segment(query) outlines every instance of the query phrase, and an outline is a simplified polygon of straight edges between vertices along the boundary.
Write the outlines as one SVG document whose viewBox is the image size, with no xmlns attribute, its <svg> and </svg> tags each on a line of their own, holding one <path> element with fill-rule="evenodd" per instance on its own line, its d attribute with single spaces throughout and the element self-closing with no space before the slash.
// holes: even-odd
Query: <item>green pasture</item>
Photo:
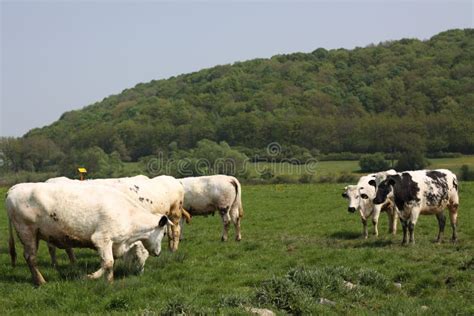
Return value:
<svg viewBox="0 0 474 316">
<path fill-rule="evenodd" d="M 268 308 L 280 314 L 310 314 L 463 315 L 474 315 L 474 183 L 462 182 L 460 186 L 461 203 L 459 213 L 459 241 L 454 244 L 449 241 L 451 230 L 447 224 L 445 240 L 442 244 L 432 243 L 438 231 L 435 216 L 421 217 L 415 231 L 417 244 L 406 247 L 400 245 L 401 237 L 400 230 L 395 237 L 387 234 L 387 218 L 383 213 L 380 220 L 380 236 L 361 239 L 361 224 L 357 214 L 348 214 L 346 202 L 340 195 L 343 184 L 271 185 L 243 186 L 243 199 L 245 214 L 242 224 L 243 241 L 237 243 L 231 239 L 225 243 L 220 241 L 221 224 L 218 216 L 194 218 L 191 224 L 185 227 L 184 238 L 177 253 L 164 252 L 160 257 L 148 259 L 144 274 L 140 276 L 129 274 L 117 259 L 115 272 L 116 280 L 112 285 L 103 280 L 93 281 L 84 279 L 85 274 L 96 270 L 100 259 L 94 251 L 77 249 L 78 264 L 70 266 L 63 251 L 58 251 L 60 265 L 57 270 L 51 267 L 45 242 L 40 243 L 39 266 L 48 283 L 39 289 L 32 285 L 29 271 L 21 255 L 23 247 L 17 239 L 16 246 L 19 257 L 17 267 L 11 268 L 7 247 L 7 223 L 3 200 L 0 204 L 0 314 L 118 314 L 141 315 L 178 314 L 247 314 L 246 308 L 258 306 Z M 357 285 L 353 290 L 343 286 L 344 280 Z M 334 305 L 319 304 L 320 297 L 332 301 Z M 401 288 L 395 287 L 394 282 L 401 283 Z M 2 197 L 6 191 L 4 187 L 0 192 Z"/>
<path fill-rule="evenodd" d="M 282 175 L 292 176 L 297 178 L 304 174 L 311 173 L 316 176 L 339 175 L 344 173 L 349 174 L 360 175 L 359 161 L 349 161 L 320 161 L 306 165 L 296 165 L 288 163 L 275 163 L 267 162 L 249 163 L 248 167 L 252 176 L 256 176 L 262 173 L 266 169 L 271 169 L 275 176 Z M 429 159 L 430 165 L 426 168 L 433 169 L 448 169 L 458 174 L 462 165 L 468 165 L 470 169 L 474 169 L 474 155 L 467 155 L 462 157 L 452 158 L 437 158 Z"/>
</svg>

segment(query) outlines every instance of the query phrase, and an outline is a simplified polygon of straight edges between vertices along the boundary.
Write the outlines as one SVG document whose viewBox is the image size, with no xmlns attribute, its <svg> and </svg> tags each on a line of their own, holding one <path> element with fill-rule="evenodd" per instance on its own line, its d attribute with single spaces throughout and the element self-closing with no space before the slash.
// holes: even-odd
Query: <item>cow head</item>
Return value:
<svg viewBox="0 0 474 316">
<path fill-rule="evenodd" d="M 357 186 L 353 185 L 349 185 L 344 188 L 344 191 L 341 196 L 349 200 L 348 212 L 353 213 L 359 208 L 360 198 Z"/>
<path fill-rule="evenodd" d="M 393 187 L 395 183 L 395 181 L 393 177 L 392 176 L 388 176 L 387 178 L 378 185 L 375 198 L 373 199 L 374 204 L 380 204 L 384 203 L 387 199 L 392 197 L 393 195 Z"/>
<path fill-rule="evenodd" d="M 159 256 L 161 252 L 161 244 L 165 231 L 167 225 L 173 225 L 166 215 L 163 215 L 159 220 L 156 227 L 152 231 L 148 238 L 146 240 L 142 240 L 142 242 L 145 247 L 152 256 Z"/>
</svg>

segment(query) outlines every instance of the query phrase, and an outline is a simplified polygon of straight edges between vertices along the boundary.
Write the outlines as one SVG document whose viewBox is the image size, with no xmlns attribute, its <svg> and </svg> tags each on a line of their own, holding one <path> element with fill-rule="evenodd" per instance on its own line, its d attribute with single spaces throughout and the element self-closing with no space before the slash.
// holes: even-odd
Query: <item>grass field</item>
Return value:
<svg viewBox="0 0 474 316">
<path fill-rule="evenodd" d="M 262 172 L 265 168 L 270 168 L 276 176 L 279 175 L 288 175 L 298 177 L 308 172 L 308 170 L 318 176 L 326 176 L 329 174 L 337 175 L 343 173 L 354 174 L 358 174 L 360 169 L 358 161 L 320 161 L 309 166 L 299 165 L 294 165 L 287 163 L 271 163 L 267 162 L 251 163 L 249 165 L 250 173 L 254 176 Z M 428 159 L 430 163 L 429 169 L 448 169 L 456 173 L 458 173 L 462 165 L 468 165 L 470 169 L 474 169 L 474 155 L 467 155 L 456 158 L 438 158 Z"/>
<path fill-rule="evenodd" d="M 77 250 L 78 264 L 70 267 L 63 251 L 59 251 L 59 270 L 51 268 L 46 245 L 42 242 L 40 247 L 39 268 L 49 283 L 40 288 L 33 288 L 29 271 L 21 255 L 16 268 L 10 266 L 7 248 L 7 224 L 3 201 L 0 205 L 0 314 L 60 314 L 83 313 L 174 314 L 182 312 L 189 314 L 246 314 L 245 306 L 263 306 L 279 313 L 308 314 L 312 313 L 335 314 L 398 314 L 474 315 L 474 183 L 460 183 L 461 204 L 459 214 L 459 241 L 453 245 L 449 240 L 451 229 L 447 224 L 445 242 L 440 245 L 432 243 L 438 230 L 434 216 L 421 217 L 415 231 L 417 245 L 402 248 L 400 232 L 394 237 L 387 235 L 387 218 L 383 213 L 380 220 L 381 237 L 364 240 L 360 238 L 361 224 L 357 215 L 347 213 L 345 201 L 340 196 L 342 184 L 279 185 L 243 186 L 245 215 L 242 225 L 243 240 L 239 243 L 231 240 L 225 244 L 219 241 L 221 226 L 219 217 L 196 218 L 184 230 L 184 239 L 176 253 L 171 254 L 167 250 L 158 258 L 149 258 L 143 276 L 129 275 L 117 260 L 115 283 L 109 285 L 103 280 L 93 281 L 84 279 L 84 275 L 96 270 L 100 260 L 93 250 Z M 350 291 L 341 284 L 345 279 L 359 286 Z M 322 297 L 331 300 L 336 305 L 320 305 L 317 300 Z M 17 241 L 17 251 L 21 254 L 23 246 Z M 401 290 L 394 286 L 394 281 L 402 284 Z M 2 197 L 6 189 L 0 189 Z"/>
</svg>

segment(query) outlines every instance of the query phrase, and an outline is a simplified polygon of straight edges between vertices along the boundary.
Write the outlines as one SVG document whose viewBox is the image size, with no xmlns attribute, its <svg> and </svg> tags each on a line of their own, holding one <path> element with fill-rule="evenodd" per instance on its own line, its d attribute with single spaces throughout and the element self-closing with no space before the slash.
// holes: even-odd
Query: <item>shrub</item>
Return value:
<svg viewBox="0 0 474 316">
<path fill-rule="evenodd" d="M 332 173 L 327 173 L 329 174 L 324 174 L 318 177 L 317 182 L 322 183 L 330 183 L 335 182 L 335 175 Z"/>
<path fill-rule="evenodd" d="M 333 161 L 352 160 L 359 160 L 361 156 L 361 154 L 357 153 L 345 152 L 342 152 L 338 153 L 331 153 L 319 155 L 317 158 L 321 161 Z"/>
<path fill-rule="evenodd" d="M 260 176 L 262 179 L 267 180 L 272 179 L 274 176 L 274 174 L 271 168 L 267 167 L 262 171 L 262 172 Z"/>
<path fill-rule="evenodd" d="M 312 183 L 313 181 L 314 175 L 312 174 L 302 174 L 298 180 L 301 183 Z"/>
<path fill-rule="evenodd" d="M 359 161 L 359 165 L 361 169 L 361 171 L 366 172 L 376 172 L 386 170 L 390 167 L 389 162 L 387 161 L 382 153 L 374 153 L 376 154 L 372 154 L 364 155 L 362 156 Z"/>
<path fill-rule="evenodd" d="M 418 151 L 412 151 L 410 152 L 406 152 L 402 153 L 399 159 L 395 168 L 397 171 L 416 170 L 424 169 L 425 167 L 429 165 L 429 163 L 425 157 L 424 156 L 422 152 Z"/>
<path fill-rule="evenodd" d="M 277 175 L 273 182 L 276 183 L 297 183 L 298 181 L 298 180 L 290 175 Z"/>
<path fill-rule="evenodd" d="M 470 170 L 470 169 L 468 165 L 462 165 L 460 172 L 461 172 L 460 176 L 460 180 L 465 181 L 473 181 L 474 179 L 474 170 Z"/>
<path fill-rule="evenodd" d="M 343 172 L 337 177 L 336 181 L 339 183 L 351 183 L 356 182 L 358 178 L 357 176 L 350 173 L 344 172 Z"/>
</svg>

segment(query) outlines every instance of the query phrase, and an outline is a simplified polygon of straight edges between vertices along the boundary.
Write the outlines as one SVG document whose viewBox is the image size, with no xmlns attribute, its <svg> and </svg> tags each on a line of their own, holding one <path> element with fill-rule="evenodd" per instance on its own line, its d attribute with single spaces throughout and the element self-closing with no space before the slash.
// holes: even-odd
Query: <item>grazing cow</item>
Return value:
<svg viewBox="0 0 474 316">
<path fill-rule="evenodd" d="M 147 176 L 140 175 L 133 177 L 110 179 L 103 179 L 85 180 L 83 181 L 75 179 L 71 179 L 63 176 L 59 177 L 51 178 L 45 181 L 45 183 L 64 183 L 66 182 L 94 184 L 117 184 L 124 183 L 124 181 L 140 180 L 144 180 L 149 179 Z M 144 250 L 138 249 L 139 245 L 136 251 L 131 251 L 129 255 L 124 257 L 126 261 L 142 262 L 143 266 L 139 266 L 141 272 L 143 270 L 144 263 L 149 255 L 144 255 Z M 47 243 L 50 256 L 53 268 L 57 266 L 56 248 L 53 244 Z M 66 248 L 65 250 L 71 263 L 73 264 L 77 261 L 74 253 L 72 248 Z M 132 253 L 134 253 L 140 256 L 139 258 L 133 258 Z"/>
<path fill-rule="evenodd" d="M 178 179 L 183 184 L 185 192 L 184 203 L 184 208 L 193 216 L 213 214 L 217 210 L 221 216 L 223 224 L 223 232 L 221 238 L 222 242 L 228 240 L 228 232 L 231 220 L 236 228 L 236 240 L 241 241 L 241 229 L 240 225 L 243 214 L 243 209 L 241 199 L 241 186 L 239 182 L 235 177 L 224 175 L 212 175 L 214 176 L 190 177 Z"/>
<path fill-rule="evenodd" d="M 180 220 L 183 216 L 189 223 L 190 215 L 183 209 L 184 189 L 181 183 L 171 176 L 159 176 L 151 179 L 142 175 L 132 177 L 88 180 L 85 181 L 73 180 L 63 177 L 49 179 L 47 182 L 52 183 L 79 183 L 83 185 L 95 185 L 99 184 L 104 185 L 111 186 L 124 193 L 136 201 L 141 203 L 144 208 L 155 214 L 162 214 L 168 216 L 173 225 L 168 226 L 169 247 L 172 252 L 178 249 L 180 234 Z M 53 257 L 54 251 L 50 251 L 54 263 Z M 137 249 L 137 253 L 144 252 Z"/>
<path fill-rule="evenodd" d="M 24 183 L 13 186 L 7 193 L 6 203 L 10 232 L 9 248 L 13 266 L 15 264 L 16 256 L 12 228 L 14 226 L 18 236 L 24 247 L 24 257 L 29 267 L 35 284 L 40 285 L 46 282 L 37 267 L 36 258 L 39 238 L 61 248 L 76 247 L 96 249 L 101 259 L 101 268 L 87 277 L 95 280 L 105 274 L 108 281 L 113 281 L 113 271 L 114 259 L 122 256 L 134 246 L 137 242 L 141 242 L 151 255 L 158 256 L 161 251 L 161 243 L 164 233 L 164 226 L 170 222 L 165 215 L 157 216 L 144 209 L 142 205 L 121 192 L 111 187 L 100 185 L 89 185 L 54 183 Z"/>
<path fill-rule="evenodd" d="M 390 170 L 381 172 L 361 177 L 356 185 L 346 186 L 342 195 L 345 198 L 349 200 L 348 212 L 354 213 L 358 210 L 360 214 L 362 225 L 363 223 L 363 232 L 364 238 L 368 238 L 367 220 L 371 217 L 374 228 L 374 235 L 378 237 L 378 220 L 381 212 L 385 211 L 387 213 L 389 221 L 389 233 L 396 234 L 396 212 L 392 203 L 389 201 L 378 207 L 374 205 L 373 200 L 375 197 L 376 190 L 372 185 L 372 183 L 379 183 L 390 174 L 396 174 L 395 170 Z"/>
<path fill-rule="evenodd" d="M 414 228 L 420 214 L 425 215 L 436 215 L 439 226 L 439 230 L 437 242 L 441 242 L 446 220 L 444 213 L 445 207 L 449 208 L 451 224 L 453 232 L 452 237 L 453 242 L 457 239 L 456 224 L 457 226 L 457 214 L 459 205 L 458 186 L 456 175 L 449 170 L 440 169 L 436 170 L 424 170 L 403 172 L 388 176 L 387 178 L 378 185 L 374 204 L 381 204 L 389 200 L 395 203 L 403 229 L 403 238 L 402 245 L 407 243 L 408 232 L 410 233 L 409 242 L 414 243 Z"/>
</svg>

